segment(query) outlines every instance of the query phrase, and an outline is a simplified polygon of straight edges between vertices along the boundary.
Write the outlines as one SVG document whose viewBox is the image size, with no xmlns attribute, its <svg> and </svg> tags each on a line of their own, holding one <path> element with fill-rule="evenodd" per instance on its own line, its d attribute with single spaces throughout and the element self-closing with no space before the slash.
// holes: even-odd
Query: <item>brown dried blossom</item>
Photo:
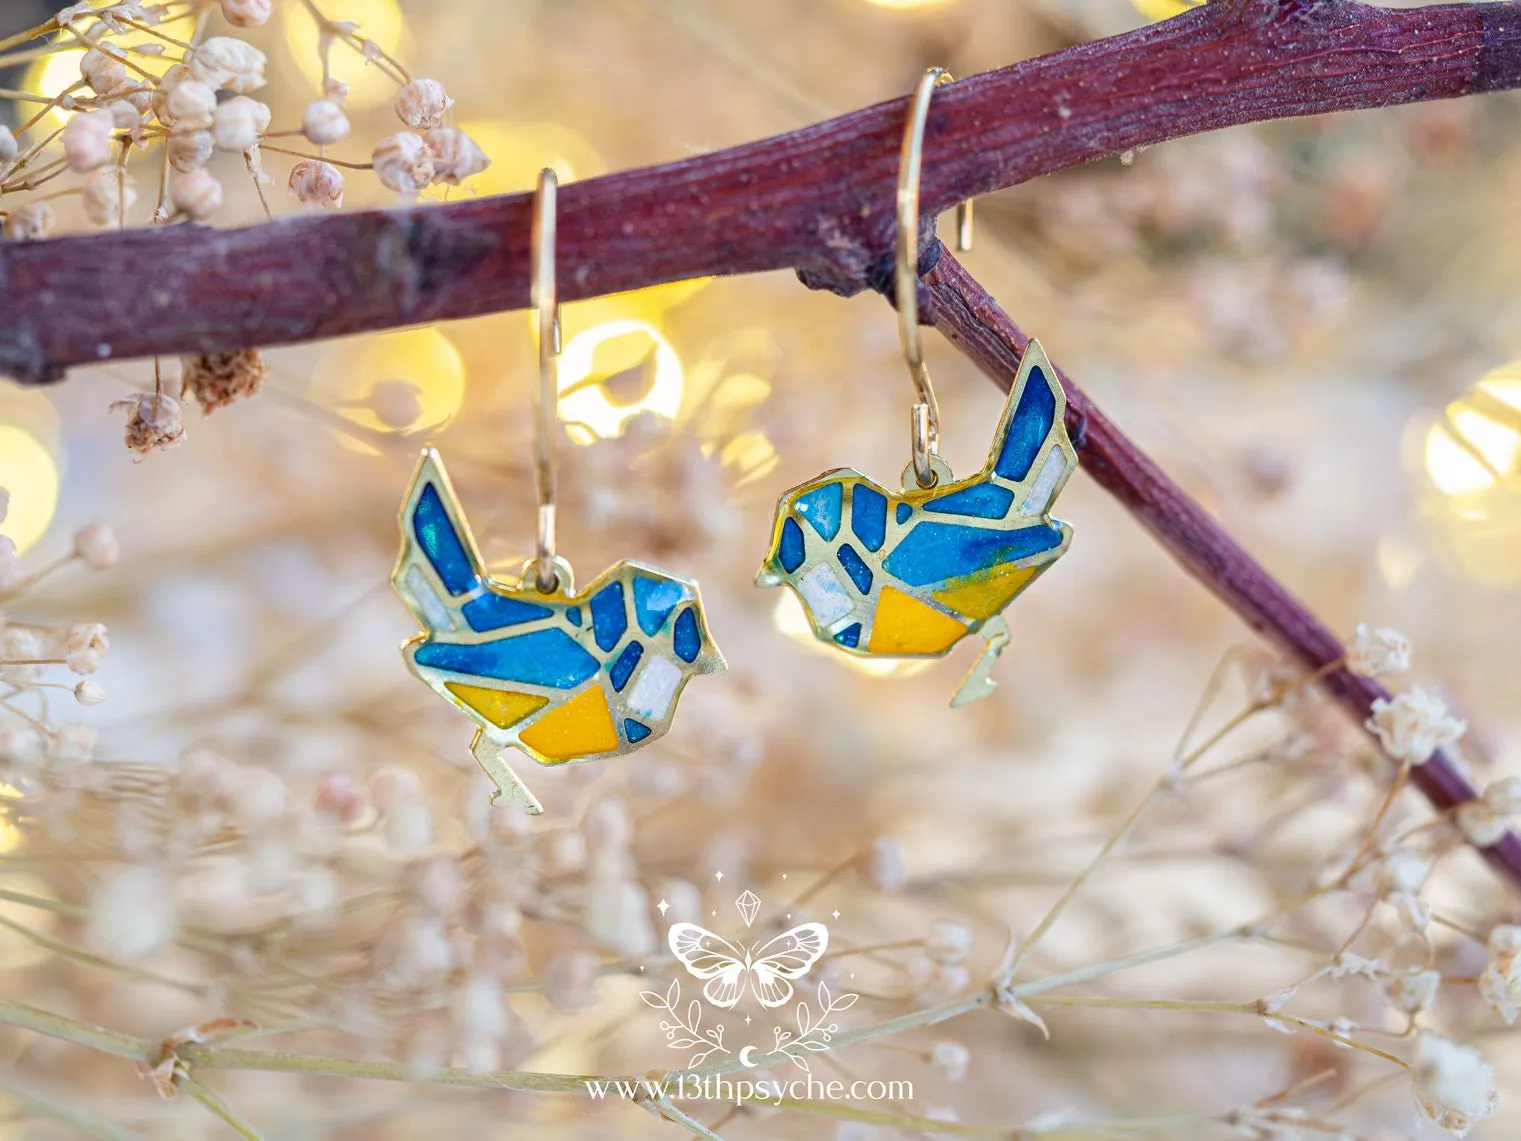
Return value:
<svg viewBox="0 0 1521 1141">
<path fill-rule="evenodd" d="M 182 395 L 194 400 L 205 414 L 256 394 L 261 388 L 269 372 L 269 367 L 260 350 L 250 349 L 223 353 L 201 354 L 182 359 Z"/>
<path fill-rule="evenodd" d="M 136 393 L 126 399 L 111 403 L 111 410 L 124 409 L 128 416 L 125 434 L 126 446 L 141 458 L 155 450 L 172 448 L 182 442 L 185 436 L 180 402 L 164 393 Z"/>
</svg>

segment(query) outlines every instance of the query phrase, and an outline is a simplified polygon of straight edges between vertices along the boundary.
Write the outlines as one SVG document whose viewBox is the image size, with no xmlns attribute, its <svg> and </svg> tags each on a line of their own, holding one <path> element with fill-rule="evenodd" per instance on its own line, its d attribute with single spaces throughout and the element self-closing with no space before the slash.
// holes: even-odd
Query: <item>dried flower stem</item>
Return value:
<svg viewBox="0 0 1521 1141">
<path fill-rule="evenodd" d="M 248 1141 L 265 1141 L 257 1129 L 213 1091 L 207 1088 L 188 1075 L 180 1075 L 175 1083 L 179 1089 L 207 1108 L 211 1112 L 225 1121 L 239 1134 Z"/>
<path fill-rule="evenodd" d="M 107 1141 L 144 1141 L 142 1135 L 122 1128 L 108 1120 L 87 1112 L 80 1108 L 76 1098 L 56 1098 L 40 1091 L 32 1085 L 15 1079 L 13 1072 L 0 1068 L 0 1093 L 39 1114 L 68 1124 L 88 1135 Z"/>
</svg>

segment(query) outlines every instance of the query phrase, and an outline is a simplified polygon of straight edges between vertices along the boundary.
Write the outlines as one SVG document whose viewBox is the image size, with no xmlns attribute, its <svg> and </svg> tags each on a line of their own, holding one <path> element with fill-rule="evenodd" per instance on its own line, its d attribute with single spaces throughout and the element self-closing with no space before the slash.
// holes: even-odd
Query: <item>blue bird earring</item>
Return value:
<svg viewBox="0 0 1521 1141">
<path fill-rule="evenodd" d="M 488 575 L 437 451 L 423 450 L 401 510 L 401 551 L 390 582 L 424 630 L 402 646 L 403 659 L 416 676 L 478 725 L 470 752 L 496 786 L 492 801 L 505 796 L 533 815 L 543 808 L 503 758 L 513 748 L 544 765 L 621 757 L 662 736 L 671 725 L 680 694 L 690 677 L 724 671 L 725 661 L 709 634 L 697 583 L 632 560 L 619 561 L 578 593 L 569 562 L 557 556 L 553 442 L 557 424 L 559 327 L 554 258 L 557 181 L 552 170 L 544 170 L 538 181 L 532 237 L 532 295 L 537 317 L 539 371 L 535 442 L 538 530 L 536 556 L 524 563 L 517 580 L 502 581 Z"/>
<path fill-rule="evenodd" d="M 1077 456 L 1064 427 L 1065 395 L 1038 342 L 1030 341 L 996 430 L 985 466 L 976 475 L 957 481 L 938 451 L 938 407 L 920 346 L 917 307 L 918 189 L 924 127 L 931 94 L 949 75 L 932 67 L 918 84 L 906 129 L 899 175 L 895 288 L 902 346 L 917 393 L 912 416 L 912 459 L 902 473 L 902 493 L 895 496 L 853 468 L 836 468 L 782 494 L 777 504 L 770 550 L 757 576 L 757 586 L 787 586 L 801 599 L 816 638 L 858 656 L 929 658 L 944 656 L 967 635 L 980 634 L 987 644 L 951 700 L 956 707 L 989 695 L 996 688 L 990 672 L 1011 637 L 1001 611 L 1069 547 L 1072 527 L 1049 517 L 1049 508 L 1077 466 Z M 969 245 L 969 215 L 961 216 L 961 248 Z"/>
</svg>

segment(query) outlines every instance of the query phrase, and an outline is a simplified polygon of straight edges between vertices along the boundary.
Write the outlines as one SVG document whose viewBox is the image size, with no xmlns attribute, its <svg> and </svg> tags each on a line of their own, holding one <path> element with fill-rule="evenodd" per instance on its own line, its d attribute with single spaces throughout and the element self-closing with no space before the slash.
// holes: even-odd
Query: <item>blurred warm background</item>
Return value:
<svg viewBox="0 0 1521 1141">
<path fill-rule="evenodd" d="M 0 670 L 7 814 L 0 837 L 0 996 L 154 1042 L 217 1017 L 254 1020 L 230 1045 L 398 1065 L 412 1083 L 204 1068 L 195 1074 L 265 1138 L 681 1136 L 681 1125 L 583 1096 L 429 1085 L 438 1069 L 631 1075 L 674 1066 L 639 978 L 675 978 L 663 937 L 670 919 L 723 914 L 740 891 L 832 924 L 831 976 L 863 993 L 845 1025 L 865 1028 L 975 992 L 1167 771 L 1200 702 L 1204 738 L 1281 675 L 1247 630 L 1079 472 L 1056 511 L 1077 529 L 1071 553 L 1007 614 L 1015 636 L 991 700 L 954 712 L 945 703 L 974 650 L 945 663 L 859 663 L 815 645 L 792 598 L 752 587 L 778 492 L 838 464 L 893 482 L 907 458 L 908 387 L 891 310 L 876 296 L 838 300 L 779 275 L 681 283 L 565 307 L 561 547 L 584 581 L 626 556 L 699 578 L 730 673 L 691 686 L 670 736 L 625 761 L 533 774 L 543 819 L 493 812 L 467 749 L 471 728 L 405 673 L 395 646 L 415 631 L 387 583 L 397 544 L 396 509 L 420 445 L 440 446 L 488 558 L 506 570 L 532 549 L 532 323 L 521 313 L 268 352 L 263 390 L 207 416 L 187 400 L 179 445 L 134 455 L 112 403 L 155 388 L 150 362 L 81 370 L 54 388 L 0 387 L 0 478 L 19 561 L 0 585 L 8 663 L 48 660 L 78 623 L 104 623 L 111 648 L 93 672 L 13 663 Z M 1503 96 L 1224 131 L 1092 165 L 981 200 L 970 270 L 1124 430 L 1337 631 L 1394 626 L 1414 644 L 1413 680 L 1470 720 L 1461 750 L 1481 785 L 1521 771 L 1515 632 L 1521 629 L 1521 214 L 1521 103 Z M 1219 943 L 1061 992 L 1098 999 L 1252 1003 L 1321 969 L 1370 914 L 1357 951 L 1382 967 L 1310 982 L 1286 1009 L 1397 1061 L 1246 1011 L 1038 1006 L 1051 1034 L 987 1009 L 819 1055 L 818 1076 L 909 1079 L 913 1100 L 772 1110 L 678 1103 L 723 1138 L 1056 1137 L 1439 1137 L 1399 1066 L 1417 1055 L 1391 971 L 1437 970 L 1443 982 L 1418 1024 L 1483 1052 L 1501 1099 L 1473 1137 L 1512 1138 L 1521 1122 L 1521 1052 L 1478 978 L 1496 959 L 1484 940 L 1514 899 L 1413 793 L 1394 801 L 1379 835 L 1439 865 L 1424 890 L 1437 918 L 1412 926 L 1378 869 L 1300 908 L 1295 898 L 1354 865 L 1392 774 L 1337 714 L 1298 690 L 1199 762 L 1225 771 L 1167 794 L 1022 965 L 1020 980 L 1069 972 L 1282 912 L 1268 939 Z M 966 76 L 1175 14 L 1166 1 L 732 0 L 317 0 L 379 47 L 372 64 L 340 36 L 330 55 L 350 130 L 326 155 L 362 165 L 399 126 L 386 58 L 447 86 L 449 122 L 480 146 L 491 166 L 423 200 L 528 189 L 544 164 L 567 182 L 737 144 L 903 94 L 930 63 Z M 226 1138 L 232 1127 L 187 1095 L 162 1100 L 126 1059 L 0 1025 L 0 1133 L 7 1137 Z M 172 42 L 236 35 L 265 53 L 270 133 L 260 158 L 273 214 L 312 209 L 287 191 L 305 109 L 324 94 L 319 27 L 306 0 L 275 0 L 267 23 L 231 28 L 216 4 L 185 0 L 117 38 L 167 49 L 130 57 L 148 84 L 182 53 Z M 84 47 L 7 41 L 57 8 L 9 0 L 0 9 L 0 114 L 26 149 L 69 119 L 46 102 L 80 82 Z M 1002 401 L 997 389 L 931 334 L 947 456 L 959 472 L 978 464 Z M 253 224 L 262 207 L 242 154 L 218 153 L 205 164 L 224 196 L 211 224 Z M 54 233 L 91 228 L 80 175 L 69 173 L 0 205 L 48 201 Z M 125 167 L 137 190 L 125 223 L 145 226 L 158 200 L 163 143 L 150 141 Z M 373 171 L 344 170 L 346 210 L 399 202 Z M 121 557 L 68 558 L 92 520 L 112 527 Z M 139 289 L 173 265 L 101 266 Z M 107 696 L 86 709 L 68 692 L 87 675 Z M 179 392 L 181 362 L 163 361 L 164 392 Z"/>
</svg>

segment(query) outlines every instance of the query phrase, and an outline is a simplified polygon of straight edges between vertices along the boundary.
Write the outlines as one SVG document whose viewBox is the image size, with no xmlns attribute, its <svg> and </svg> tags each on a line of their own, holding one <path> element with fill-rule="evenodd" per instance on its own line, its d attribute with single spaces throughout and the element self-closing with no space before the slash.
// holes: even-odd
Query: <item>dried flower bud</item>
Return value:
<svg viewBox="0 0 1521 1141">
<path fill-rule="evenodd" d="M 1492 782 L 1484 789 L 1483 800 L 1499 816 L 1512 816 L 1521 814 L 1521 776 L 1510 776 Z"/>
<path fill-rule="evenodd" d="M 325 98 L 341 107 L 345 107 L 350 88 L 348 84 L 330 77 L 324 81 L 323 94 Z"/>
<path fill-rule="evenodd" d="M 347 774 L 336 772 L 324 773 L 317 783 L 313 803 L 316 810 L 335 819 L 339 824 L 352 825 L 364 816 L 366 806 L 364 799 Z"/>
<path fill-rule="evenodd" d="M 170 187 L 170 198 L 177 210 L 198 221 L 206 219 L 222 206 L 223 194 L 221 183 L 206 170 L 195 170 L 177 175 L 172 181 Z"/>
<path fill-rule="evenodd" d="M 181 64 L 174 64 L 159 77 L 151 93 L 151 108 L 160 121 L 166 125 L 171 125 L 174 117 L 168 106 L 169 97 L 179 84 L 193 80 L 194 76 L 187 65 Z"/>
<path fill-rule="evenodd" d="M 300 202 L 330 209 L 340 208 L 343 203 L 345 184 L 344 175 L 332 164 L 317 160 L 301 160 L 293 166 L 289 181 L 289 190 Z"/>
<path fill-rule="evenodd" d="M 93 757 L 98 738 L 96 730 L 90 726 L 81 724 L 71 724 L 56 728 L 49 736 L 49 746 L 52 763 L 50 767 L 56 772 L 70 771 L 87 762 Z"/>
<path fill-rule="evenodd" d="M 963 963 L 966 959 L 972 946 L 972 933 L 963 924 L 942 920 L 933 924 L 924 944 L 925 952 L 931 960 L 942 965 Z"/>
<path fill-rule="evenodd" d="M 240 153 L 253 149 L 270 124 L 271 112 L 267 105 L 246 96 L 237 96 L 218 105 L 213 116 L 212 129 L 216 145 L 219 149 Z"/>
<path fill-rule="evenodd" d="M 400 193 L 416 194 L 432 182 L 434 175 L 433 157 L 424 138 L 407 132 L 400 132 L 383 139 L 372 152 L 372 162 L 376 175 L 385 186 Z"/>
<path fill-rule="evenodd" d="M 1506 819 L 1495 812 L 1484 799 L 1474 799 L 1458 804 L 1454 814 L 1458 828 L 1469 842 L 1477 847 L 1484 848 L 1498 843 L 1509 831 Z"/>
<path fill-rule="evenodd" d="M 92 706 L 103 702 L 106 697 L 104 689 L 93 679 L 86 678 L 82 680 L 75 686 L 74 693 L 77 702 L 83 706 Z"/>
<path fill-rule="evenodd" d="M 0 124 L 0 166 L 13 161 L 19 153 L 19 146 L 12 131 L 5 124 Z"/>
<path fill-rule="evenodd" d="M 263 26 L 270 20 L 272 12 L 272 0 L 221 0 L 221 8 L 223 16 L 229 24 L 241 28 Z"/>
<path fill-rule="evenodd" d="M 436 180 L 454 185 L 473 175 L 485 170 L 490 166 L 490 160 L 476 143 L 463 131 L 455 127 L 438 127 L 429 130 L 426 138 L 428 149 L 432 153 Z"/>
<path fill-rule="evenodd" d="M 184 78 L 169 90 L 164 101 L 164 109 L 174 124 L 188 128 L 209 126 L 217 109 L 217 98 L 215 90 L 205 82 L 192 78 Z"/>
<path fill-rule="evenodd" d="M 439 126 L 453 102 L 439 81 L 425 78 L 411 80 L 401 88 L 395 103 L 396 113 L 402 122 L 415 129 L 427 129 Z"/>
<path fill-rule="evenodd" d="M 950 1082 L 961 1082 L 965 1077 L 969 1068 L 970 1051 L 959 1042 L 944 1040 L 933 1045 L 930 1058 L 932 1070 L 937 1077 Z"/>
<path fill-rule="evenodd" d="M 185 175 L 200 170 L 210 160 L 215 148 L 215 140 L 210 130 L 199 129 L 181 132 L 177 130 L 168 140 L 166 147 L 169 163 L 177 171 Z"/>
<path fill-rule="evenodd" d="M 1412 1076 L 1416 1101 L 1422 1113 L 1440 1127 L 1462 1138 L 1477 1121 L 1490 1115 L 1498 1103 L 1493 1069 L 1476 1049 L 1430 1033 L 1423 1033 L 1418 1040 Z"/>
<path fill-rule="evenodd" d="M 87 173 L 105 164 L 111 157 L 114 120 L 109 112 L 102 110 L 75 113 L 65 125 L 61 137 L 66 162 L 70 169 L 78 173 Z"/>
<path fill-rule="evenodd" d="M 1493 928 L 1487 943 L 1491 958 L 1479 979 L 1478 990 L 1485 1002 L 1501 1016 L 1508 1025 L 1512 1025 L 1521 1011 L 1521 926 L 1503 925 Z"/>
<path fill-rule="evenodd" d="M 182 359 L 182 397 L 187 395 L 195 400 L 205 414 L 258 393 L 270 369 L 258 349 L 251 349 L 220 353 L 201 354 Z"/>
<path fill-rule="evenodd" d="M 1373 702 L 1367 727 L 1377 734 L 1385 750 L 1394 759 L 1416 765 L 1426 763 L 1437 749 L 1455 744 L 1467 729 L 1466 722 L 1450 715 L 1442 698 L 1416 687 L 1389 701 L 1381 698 Z"/>
<path fill-rule="evenodd" d="M 178 445 L 184 438 L 181 409 L 178 401 L 164 394 L 150 393 L 136 393 L 127 399 L 111 403 L 111 410 L 126 409 L 128 416 L 125 438 L 127 448 L 141 456 L 145 456 L 155 449 L 166 449 Z"/>
<path fill-rule="evenodd" d="M 1382 627 L 1371 631 L 1366 624 L 1359 624 L 1353 641 L 1346 653 L 1347 668 L 1351 673 L 1366 677 L 1380 677 L 1401 673 L 1409 669 L 1411 657 L 1411 646 L 1407 637 L 1392 628 Z"/>
<path fill-rule="evenodd" d="M 10 241 L 30 241 L 45 238 L 55 226 L 55 215 L 50 202 L 32 202 L 12 209 L 7 213 L 0 231 Z"/>
<path fill-rule="evenodd" d="M 131 178 L 120 167 L 93 171 L 85 177 L 82 200 L 86 215 L 93 224 L 104 226 L 120 223 L 124 212 L 136 203 L 137 197 Z"/>
<path fill-rule="evenodd" d="M 1412 967 L 1403 973 L 1392 975 L 1385 983 L 1385 991 L 1392 1006 L 1398 1011 L 1412 1018 L 1428 1009 L 1434 1001 L 1442 980 L 1439 971 Z"/>
<path fill-rule="evenodd" d="M 1406 893 L 1413 894 L 1421 890 L 1429 871 L 1429 864 L 1424 858 L 1408 850 L 1398 849 L 1384 857 L 1374 868 L 1374 881 L 1381 898 L 1387 898 L 1393 895 Z"/>
<path fill-rule="evenodd" d="M 94 92 L 99 95 L 108 95 L 129 81 L 126 66 L 114 53 L 114 45 L 111 51 L 96 47 L 90 48 L 81 59 L 80 70 L 82 76 Z"/>
<path fill-rule="evenodd" d="M 102 570 L 113 566 L 119 558 L 119 545 L 113 530 L 108 524 L 97 521 L 86 525 L 76 531 L 73 538 L 74 554 L 93 570 Z"/>
<path fill-rule="evenodd" d="M 195 78 L 216 89 L 229 89 L 240 94 L 249 92 L 265 85 L 266 56 L 247 42 L 231 37 L 214 37 L 197 47 L 190 59 L 188 65 Z"/>
<path fill-rule="evenodd" d="M 138 100 L 126 98 L 113 99 L 102 108 L 111 114 L 114 126 L 117 131 L 137 131 L 142 125 L 144 108 L 141 104 L 150 98 L 150 92 L 145 91 L 132 93 Z"/>
<path fill-rule="evenodd" d="M 71 671 L 78 674 L 89 674 L 95 672 L 109 647 L 106 627 L 99 623 L 81 623 L 70 627 L 64 642 L 64 655 L 66 664 Z"/>
<path fill-rule="evenodd" d="M 386 813 L 383 830 L 386 843 L 398 852 L 406 854 L 418 852 L 428 847 L 432 842 L 434 834 L 434 820 L 431 806 L 425 797 L 417 797 L 403 802 Z"/>
<path fill-rule="evenodd" d="M 303 112 L 302 125 L 303 135 L 312 143 L 319 146 L 333 145 L 346 139 L 350 132 L 350 125 L 347 117 L 338 103 L 328 99 L 320 99 L 309 103 Z"/>
</svg>

